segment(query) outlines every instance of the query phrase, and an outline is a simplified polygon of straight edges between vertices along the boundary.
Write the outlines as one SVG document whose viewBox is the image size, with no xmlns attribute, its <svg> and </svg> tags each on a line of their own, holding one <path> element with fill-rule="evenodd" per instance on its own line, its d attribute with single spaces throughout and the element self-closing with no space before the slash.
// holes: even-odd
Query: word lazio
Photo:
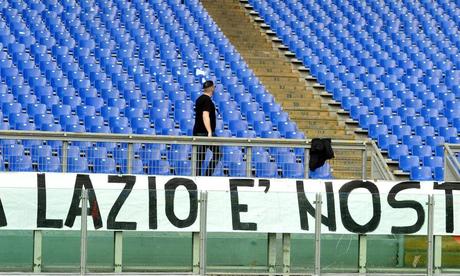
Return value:
<svg viewBox="0 0 460 276">
<path fill-rule="evenodd" d="M 87 224 L 89 230 L 185 231 L 199 231 L 199 217 L 200 191 L 208 191 L 207 222 L 207 232 L 233 232 L 237 231 L 275 233 L 313 233 L 312 226 L 316 211 L 315 199 L 316 193 L 322 193 L 322 233 L 412 234 L 426 234 L 428 207 L 428 195 L 435 194 L 434 215 L 435 234 L 442 235 L 460 234 L 459 220 L 455 220 L 455 214 L 460 214 L 459 205 L 453 203 L 460 198 L 460 182 L 419 182 L 411 181 L 399 182 L 352 180 L 336 180 L 332 181 L 206 177 L 178 177 L 156 176 L 68 174 L 3 173 L 0 179 L 0 229 L 47 229 L 78 230 L 80 226 L 78 217 L 82 215 L 81 202 L 82 189 L 87 189 L 89 206 L 86 213 L 92 223 Z"/>
</svg>

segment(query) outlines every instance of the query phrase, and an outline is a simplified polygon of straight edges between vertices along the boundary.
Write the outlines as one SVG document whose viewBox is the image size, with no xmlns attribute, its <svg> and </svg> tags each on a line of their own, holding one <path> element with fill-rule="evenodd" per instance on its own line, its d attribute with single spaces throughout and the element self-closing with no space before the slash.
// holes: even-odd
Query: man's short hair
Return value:
<svg viewBox="0 0 460 276">
<path fill-rule="evenodd" d="M 204 82 L 203 87 L 203 89 L 206 89 L 212 87 L 214 84 L 212 80 L 206 80 L 208 81 Z"/>
</svg>

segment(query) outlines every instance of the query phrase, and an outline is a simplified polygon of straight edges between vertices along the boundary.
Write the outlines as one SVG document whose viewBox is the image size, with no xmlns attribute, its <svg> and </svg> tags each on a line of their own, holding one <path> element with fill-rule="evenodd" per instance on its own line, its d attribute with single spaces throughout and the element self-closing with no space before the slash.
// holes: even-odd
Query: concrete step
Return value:
<svg viewBox="0 0 460 276">
<path fill-rule="evenodd" d="M 339 129 L 330 129 L 322 128 L 320 129 L 303 129 L 304 133 L 306 134 L 307 138 L 325 138 L 342 139 L 347 136 L 345 130 Z"/>
<path fill-rule="evenodd" d="M 303 102 L 298 100 L 299 99 L 286 99 L 284 100 L 283 101 L 283 107 L 287 108 L 298 107 L 302 107 L 306 106 L 311 107 L 315 107 L 320 108 L 321 106 L 322 105 L 318 102 L 308 101 Z"/>
<path fill-rule="evenodd" d="M 294 75 L 291 68 L 278 68 L 270 66 L 264 66 L 253 66 L 252 68 L 254 72 L 256 72 L 260 73 L 261 77 L 284 77 L 289 78 L 289 77 L 298 79 L 298 77 Z"/>
<path fill-rule="evenodd" d="M 344 125 L 338 121 L 338 117 L 322 101 L 319 96 L 315 96 L 312 86 L 305 80 L 305 76 L 293 64 L 292 57 L 287 57 L 287 53 L 280 50 L 282 45 L 273 43 L 277 36 L 268 36 L 265 30 L 251 20 L 249 13 L 238 0 L 201 0 L 204 6 L 230 41 L 248 64 L 260 81 L 282 106 L 285 111 L 289 113 L 291 119 L 296 121 L 300 130 L 304 132 L 307 138 L 324 137 L 330 137 L 334 139 L 352 139 Z M 362 170 L 356 170 L 361 166 L 360 155 L 344 153 L 342 161 L 333 161 L 338 166 L 334 173 L 336 177 L 343 177 L 360 176 Z M 348 162 L 355 162 L 352 167 Z"/>
<path fill-rule="evenodd" d="M 338 122 L 334 120 L 328 120 L 320 119 L 316 120 L 300 119 L 297 122 L 298 127 L 302 129 L 306 128 L 311 129 L 321 129 L 328 128 L 333 129 L 338 128 Z"/>
</svg>

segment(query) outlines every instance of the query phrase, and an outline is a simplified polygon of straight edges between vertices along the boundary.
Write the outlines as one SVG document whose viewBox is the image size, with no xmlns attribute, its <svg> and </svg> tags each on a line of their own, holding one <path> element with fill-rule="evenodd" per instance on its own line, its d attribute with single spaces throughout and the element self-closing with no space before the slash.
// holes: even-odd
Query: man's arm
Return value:
<svg viewBox="0 0 460 276">
<path fill-rule="evenodd" d="M 208 133 L 208 137 L 212 137 L 211 123 L 210 116 L 208 111 L 203 111 L 203 116 L 202 114 L 203 120 L 203 122 Z"/>
</svg>

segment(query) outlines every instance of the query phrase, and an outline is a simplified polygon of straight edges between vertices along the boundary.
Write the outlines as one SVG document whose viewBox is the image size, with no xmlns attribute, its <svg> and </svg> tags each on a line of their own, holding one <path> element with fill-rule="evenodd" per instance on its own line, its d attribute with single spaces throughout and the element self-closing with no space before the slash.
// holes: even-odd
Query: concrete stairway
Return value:
<svg viewBox="0 0 460 276">
<path fill-rule="evenodd" d="M 324 137 L 329 137 L 333 139 L 346 139 L 365 138 L 354 132 L 356 128 L 345 124 L 347 116 L 341 116 L 328 104 L 328 100 L 320 96 L 321 90 L 317 89 L 318 83 L 308 79 L 308 72 L 302 72 L 299 67 L 280 48 L 281 44 L 277 43 L 256 23 L 242 3 L 237 0 L 202 0 L 204 6 L 226 36 L 239 52 L 262 83 L 282 106 L 284 111 L 288 112 L 291 118 L 305 134 L 307 138 Z M 361 178 L 361 151 L 335 149 L 336 157 L 331 164 L 334 169 L 334 178 Z"/>
</svg>

